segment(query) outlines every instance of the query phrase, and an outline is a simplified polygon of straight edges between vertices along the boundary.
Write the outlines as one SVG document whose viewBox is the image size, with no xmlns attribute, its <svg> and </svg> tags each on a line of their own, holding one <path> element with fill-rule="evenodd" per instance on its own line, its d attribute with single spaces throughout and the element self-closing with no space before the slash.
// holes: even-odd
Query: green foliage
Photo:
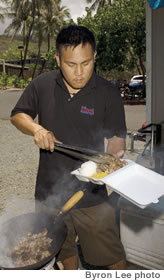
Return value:
<svg viewBox="0 0 164 280">
<path fill-rule="evenodd" d="M 53 70 L 57 68 L 57 64 L 55 56 L 55 48 L 51 48 L 51 50 L 47 53 L 49 54 L 43 54 L 41 58 L 43 58 L 46 62 L 46 66 L 49 70 Z"/>
<path fill-rule="evenodd" d="M 13 75 L 9 77 L 6 73 L 0 73 L 0 88 L 15 87 L 20 88 L 24 88 L 31 82 L 32 78 L 29 78 L 27 81 L 22 79 L 21 77 L 20 79 L 17 75 Z"/>
<path fill-rule="evenodd" d="M 146 48 L 146 42 L 145 21 L 146 17 L 145 12 L 145 8 L 146 0 L 115 0 L 111 2 L 110 0 L 88 0 L 88 3 L 95 3 L 98 8 L 93 16 L 92 9 L 86 8 L 87 15 L 77 19 L 77 23 L 85 26 L 92 30 L 95 35 L 97 46 L 96 68 L 97 72 L 105 74 L 111 72 L 120 73 L 123 71 L 128 73 L 134 69 L 138 69 L 142 72 L 144 71 L 144 67 Z M 57 33 L 61 27 L 71 24 L 75 24 L 72 19 L 69 18 L 69 11 L 65 7 L 61 7 L 61 1 L 59 0 L 47 1 L 22 1 L 11 1 L 7 4 L 15 4 L 9 12 L 13 23 L 8 30 L 13 31 L 15 35 L 19 29 L 25 32 L 20 34 L 21 40 L 11 40 L 11 37 L 0 36 L 0 58 L 4 58 L 6 60 L 20 60 L 21 54 L 17 47 L 26 43 L 27 38 L 29 35 L 29 43 L 27 50 L 26 58 L 40 56 L 45 59 L 45 66 L 50 70 L 57 68 L 55 56 L 55 49 L 51 47 L 53 40 L 53 45 Z M 31 11 L 27 5 L 26 7 L 27 2 L 30 5 L 35 2 L 36 4 L 34 16 L 35 23 L 32 27 L 32 33 L 29 33 L 30 24 L 32 21 Z M 8 82 L 15 85 L 13 86 L 23 86 L 23 82 L 14 78 Z M 1 77 L 2 83 L 6 84 L 6 77 Z M 35 44 L 32 40 L 32 34 L 35 40 Z M 30 65 L 31 69 L 35 68 L 34 65 Z M 26 6 L 22 10 L 22 5 Z M 63 20 L 67 18 L 67 22 Z M 37 68 L 41 68 L 38 64 Z"/>
<path fill-rule="evenodd" d="M 41 66 L 39 63 L 37 66 L 33 63 L 28 64 L 24 65 L 26 66 L 30 69 L 34 70 L 36 67 L 36 70 L 38 70 L 42 67 Z"/>
<path fill-rule="evenodd" d="M 10 48 L 11 49 L 9 49 L 5 51 L 1 54 L 1 58 L 7 60 L 5 61 L 10 60 L 11 62 L 11 60 L 15 61 L 13 60 L 20 60 L 20 51 L 16 50 L 14 50 Z"/>
<path fill-rule="evenodd" d="M 132 70 L 131 69 L 138 67 L 139 61 L 143 63 L 145 61 L 146 45 L 146 33 L 145 31 L 146 27 L 145 21 L 146 17 L 145 12 L 145 6 L 146 0 L 115 0 L 111 6 L 104 4 L 102 8 L 99 8 L 93 17 L 90 8 L 86 8 L 87 16 L 77 19 L 79 25 L 83 25 L 87 27 L 92 30 L 95 35 L 96 40 L 97 44 L 97 50 L 96 67 L 97 71 L 110 71 L 113 69 L 120 71 Z"/>
<path fill-rule="evenodd" d="M 8 77 L 6 73 L 0 73 L 0 86 L 4 87 L 7 86 Z"/>
<path fill-rule="evenodd" d="M 8 77 L 7 75 L 7 86 L 11 87 L 15 86 L 18 82 L 19 78 L 15 75 Z"/>
</svg>

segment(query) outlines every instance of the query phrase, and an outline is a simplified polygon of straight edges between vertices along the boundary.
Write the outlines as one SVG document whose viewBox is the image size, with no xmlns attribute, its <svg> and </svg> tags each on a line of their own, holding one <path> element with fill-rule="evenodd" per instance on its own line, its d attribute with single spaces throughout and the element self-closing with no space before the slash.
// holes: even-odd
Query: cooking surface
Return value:
<svg viewBox="0 0 164 280">
<path fill-rule="evenodd" d="M 12 269 L 16 269 L 10 256 L 10 255 L 14 248 L 19 243 L 22 238 L 26 237 L 29 232 L 34 233 L 38 233 L 42 232 L 46 228 L 48 231 L 47 236 L 53 240 L 49 249 L 51 255 L 43 260 L 39 261 L 35 264 L 27 266 L 23 266 L 17 269 L 39 269 L 47 263 L 57 254 L 61 247 L 66 237 L 67 231 L 63 221 L 59 219 L 57 223 L 56 223 L 53 217 L 48 216 L 41 213 L 35 214 L 37 213 L 30 213 L 18 216 L 11 219 L 5 223 L 0 233 L 1 238 L 0 249 L 0 254 L 1 252 L 0 258 L 3 262 L 0 265 L 1 268 Z"/>
</svg>

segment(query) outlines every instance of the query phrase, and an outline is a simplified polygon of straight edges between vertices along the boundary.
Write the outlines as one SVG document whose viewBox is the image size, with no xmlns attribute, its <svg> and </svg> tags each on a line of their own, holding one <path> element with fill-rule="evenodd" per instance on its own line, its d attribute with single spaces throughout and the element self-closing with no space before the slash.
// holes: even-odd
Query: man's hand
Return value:
<svg viewBox="0 0 164 280">
<path fill-rule="evenodd" d="M 108 153 L 112 154 L 117 157 L 119 158 L 123 157 L 125 150 L 125 140 L 124 138 L 120 138 L 115 136 L 110 139 L 108 139 L 107 150 Z"/>
<path fill-rule="evenodd" d="M 54 146 L 55 142 L 58 143 L 62 143 L 56 139 L 53 133 L 53 132 L 47 130 L 43 128 L 41 128 L 37 130 L 34 134 L 34 141 L 37 146 L 41 149 L 50 150 L 52 153 L 54 150 Z"/>
<path fill-rule="evenodd" d="M 55 142 L 60 144 L 63 142 L 58 141 L 55 137 L 53 133 L 54 132 L 49 131 L 37 123 L 32 119 L 32 117 L 27 114 L 23 113 L 18 113 L 11 117 L 11 121 L 13 125 L 14 125 L 22 132 L 28 135 L 30 135 L 34 137 L 34 141 L 37 146 L 42 149 L 50 150 L 52 153 L 54 150 L 54 146 Z"/>
</svg>

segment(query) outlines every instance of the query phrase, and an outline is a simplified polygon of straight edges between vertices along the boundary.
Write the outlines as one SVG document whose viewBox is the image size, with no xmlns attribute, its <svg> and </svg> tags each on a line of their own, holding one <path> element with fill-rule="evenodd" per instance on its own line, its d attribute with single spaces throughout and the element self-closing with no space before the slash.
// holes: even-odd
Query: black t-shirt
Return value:
<svg viewBox="0 0 164 280">
<path fill-rule="evenodd" d="M 124 110 L 120 93 L 116 86 L 110 82 L 98 76 L 94 73 L 89 81 L 72 99 L 63 81 L 62 74 L 58 71 L 52 71 L 43 74 L 34 79 L 26 89 L 18 101 L 15 107 L 12 111 L 11 115 L 22 112 L 29 115 L 34 119 L 38 114 L 38 121 L 43 127 L 53 132 L 56 138 L 66 144 L 102 151 L 104 150 L 104 137 L 109 138 L 116 136 L 124 138 L 126 135 L 126 130 Z M 107 197 L 106 187 L 88 183 L 78 181 L 70 172 L 77 168 L 79 168 L 82 162 L 63 153 L 57 151 L 51 152 L 44 150 L 40 150 L 40 158 L 36 184 L 35 197 L 39 200 L 44 200 L 48 205 L 56 207 L 61 207 L 70 196 L 80 189 L 86 189 L 84 196 L 76 207 L 89 207 L 103 202 Z"/>
</svg>

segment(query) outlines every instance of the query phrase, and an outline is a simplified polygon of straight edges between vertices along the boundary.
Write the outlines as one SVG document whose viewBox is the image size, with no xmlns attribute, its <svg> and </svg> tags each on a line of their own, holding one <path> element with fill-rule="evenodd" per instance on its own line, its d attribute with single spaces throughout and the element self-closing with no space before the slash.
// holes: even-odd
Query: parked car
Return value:
<svg viewBox="0 0 164 280">
<path fill-rule="evenodd" d="M 142 87 L 143 81 L 143 75 L 136 75 L 132 77 L 129 84 L 127 85 L 134 87 Z M 145 76 L 145 81 L 146 79 L 146 74 Z"/>
<path fill-rule="evenodd" d="M 141 82 L 142 84 L 143 80 L 143 75 L 135 75 L 137 76 L 133 76 L 130 81 L 130 83 L 136 83 Z M 145 78 L 146 80 L 146 76 L 145 74 Z"/>
<path fill-rule="evenodd" d="M 143 75 L 136 75 L 134 76 L 133 76 L 128 84 L 128 86 L 130 90 L 133 95 L 137 94 L 138 95 L 142 95 L 143 93 Z M 146 74 L 145 76 L 145 81 L 146 79 Z"/>
</svg>

